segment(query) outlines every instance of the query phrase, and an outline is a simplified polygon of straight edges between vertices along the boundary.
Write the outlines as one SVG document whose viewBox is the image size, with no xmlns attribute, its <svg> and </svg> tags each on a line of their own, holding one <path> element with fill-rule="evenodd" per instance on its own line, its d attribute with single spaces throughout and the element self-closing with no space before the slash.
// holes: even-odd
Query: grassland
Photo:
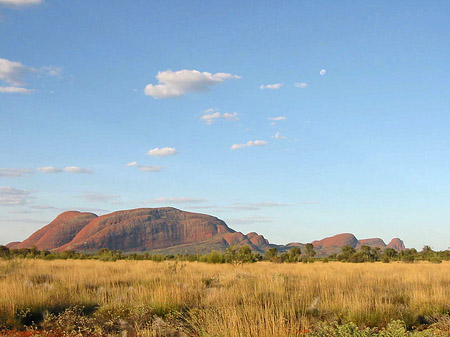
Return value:
<svg viewBox="0 0 450 337">
<path fill-rule="evenodd" d="M 385 328 L 392 320 L 402 320 L 408 329 L 421 329 L 439 321 L 441 325 L 439 333 L 446 333 L 450 303 L 450 262 L 435 264 L 424 262 L 411 264 L 397 263 L 378 263 L 350 264 L 340 262 L 303 264 L 304 263 L 278 264 L 267 262 L 240 265 L 179 262 L 125 261 L 107 262 L 87 260 L 0 260 L 0 324 L 5 329 L 20 329 L 27 325 L 41 329 L 75 332 L 80 336 L 118 334 L 150 336 L 220 336 L 228 337 L 255 336 L 295 336 L 306 335 L 318 328 L 318 322 L 337 322 L 341 324 L 351 322 L 360 327 Z M 320 336 L 339 336 L 334 331 Z"/>
</svg>

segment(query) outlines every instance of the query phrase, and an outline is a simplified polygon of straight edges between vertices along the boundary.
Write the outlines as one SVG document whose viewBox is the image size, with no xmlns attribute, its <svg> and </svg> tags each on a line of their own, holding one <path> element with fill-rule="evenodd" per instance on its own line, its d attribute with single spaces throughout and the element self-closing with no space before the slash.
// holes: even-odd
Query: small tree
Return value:
<svg viewBox="0 0 450 337">
<path fill-rule="evenodd" d="M 343 261 L 348 261 L 356 252 L 356 250 L 352 247 L 349 245 L 344 245 L 341 249 L 341 253 L 338 257 L 338 260 Z"/>
<path fill-rule="evenodd" d="M 10 256 L 10 251 L 8 247 L 1 245 L 0 246 L 0 258 L 5 258 Z"/>
<path fill-rule="evenodd" d="M 301 253 L 301 249 L 298 247 L 291 247 L 288 252 L 288 258 L 289 262 L 298 262 L 300 258 Z"/>
<path fill-rule="evenodd" d="M 248 245 L 244 245 L 246 246 L 241 247 L 238 252 L 238 261 L 242 263 L 247 263 L 254 262 L 254 255 L 249 246 Z"/>
<path fill-rule="evenodd" d="M 309 257 L 313 257 L 317 254 L 316 253 L 314 250 L 314 245 L 313 247 L 312 243 L 308 243 L 308 245 L 307 243 L 305 247 L 306 253 L 306 255 Z"/>
<path fill-rule="evenodd" d="M 213 264 L 220 263 L 224 263 L 225 261 L 223 254 L 220 252 L 214 250 L 204 256 L 206 261 L 206 262 L 211 263 L 215 263 Z"/>
<path fill-rule="evenodd" d="M 362 245 L 360 251 L 360 252 L 363 257 L 364 261 L 369 262 L 369 261 L 371 262 L 375 261 L 377 256 L 376 257 L 377 251 L 372 249 L 371 248 L 371 247 L 366 245 Z"/>
<path fill-rule="evenodd" d="M 228 246 L 224 254 L 225 262 L 230 263 L 237 263 L 238 261 L 238 248 L 235 246 Z"/>
<path fill-rule="evenodd" d="M 389 258 L 390 259 L 391 259 L 397 256 L 398 254 L 396 250 L 392 248 L 386 248 L 383 253 L 383 255 Z"/>
<path fill-rule="evenodd" d="M 277 260 L 278 254 L 278 250 L 275 248 L 270 248 L 265 252 L 264 259 L 269 261 L 274 262 Z"/>
</svg>

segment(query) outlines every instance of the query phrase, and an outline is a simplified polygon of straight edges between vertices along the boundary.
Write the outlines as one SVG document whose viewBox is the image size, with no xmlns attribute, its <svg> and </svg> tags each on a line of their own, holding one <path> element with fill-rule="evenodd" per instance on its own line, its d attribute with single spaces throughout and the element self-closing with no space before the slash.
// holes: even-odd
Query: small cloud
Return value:
<svg viewBox="0 0 450 337">
<path fill-rule="evenodd" d="M 277 133 L 273 136 L 272 137 L 272 138 L 277 139 L 286 139 L 286 137 L 281 135 L 280 132 L 275 132 Z"/>
<path fill-rule="evenodd" d="M 160 171 L 165 168 L 161 166 L 142 165 L 141 165 L 137 165 L 138 169 L 145 172 L 160 172 Z"/>
<path fill-rule="evenodd" d="M 136 166 L 138 164 L 136 163 L 138 162 L 134 161 L 132 162 L 131 162 L 125 165 L 125 166 L 130 167 Z"/>
<path fill-rule="evenodd" d="M 64 166 L 63 171 L 74 174 L 89 174 L 93 173 L 93 170 L 74 166 L 68 166 L 70 167 L 65 167 Z"/>
<path fill-rule="evenodd" d="M 261 140 L 257 140 L 253 141 L 248 141 L 247 143 L 243 144 L 233 144 L 231 148 L 231 150 L 234 150 L 246 147 L 260 146 L 264 146 L 268 145 L 268 142 Z"/>
<path fill-rule="evenodd" d="M 116 201 L 119 197 L 119 195 L 111 194 L 107 194 L 94 192 L 92 193 L 85 193 L 81 195 L 77 196 L 78 197 L 90 202 L 111 202 Z"/>
<path fill-rule="evenodd" d="M 40 0 L 0 0 L 0 5 L 4 5 L 10 7 L 22 7 L 36 5 L 40 4 L 44 1 Z"/>
<path fill-rule="evenodd" d="M 208 109 L 203 113 L 205 113 L 201 118 L 201 120 L 205 122 L 205 124 L 210 125 L 215 121 L 218 119 L 221 119 L 235 121 L 239 120 L 237 112 L 231 113 L 224 113 L 222 114 L 218 111 L 214 109 Z"/>
<path fill-rule="evenodd" d="M 33 174 L 33 171 L 28 169 L 16 169 L 0 168 L 0 177 L 20 177 L 27 176 Z"/>
<path fill-rule="evenodd" d="M 260 87 L 258 87 L 262 90 L 267 89 L 273 90 L 277 90 L 279 89 L 284 85 L 280 83 L 276 83 L 274 84 L 260 85 Z"/>
<path fill-rule="evenodd" d="M 277 122 L 275 121 L 282 121 L 287 120 L 287 117 L 283 116 L 277 116 L 279 117 L 275 117 L 269 118 L 269 120 Z"/>
<path fill-rule="evenodd" d="M 33 90 L 20 87 L 10 86 L 0 86 L 0 93 L 13 94 L 30 94 L 35 91 Z"/>
<path fill-rule="evenodd" d="M 202 72 L 195 70 L 185 70 L 187 69 L 174 72 L 170 70 L 159 72 L 156 77 L 158 80 L 159 84 L 148 84 L 145 88 L 144 92 L 146 96 L 151 96 L 156 99 L 178 97 L 191 92 L 201 92 L 209 90 L 209 88 L 222 82 L 227 79 L 239 79 L 241 76 L 229 74 L 230 73 L 218 73 L 214 74 L 207 72 Z"/>
<path fill-rule="evenodd" d="M 302 88 L 306 88 L 308 87 L 307 83 L 303 82 L 298 83 L 298 82 L 294 84 L 295 87 Z"/>
<path fill-rule="evenodd" d="M 0 186 L 0 205 L 7 206 L 12 206 L 23 205 L 31 203 L 34 198 L 31 195 L 32 191 L 22 190 L 7 186 Z"/>
<path fill-rule="evenodd" d="M 161 197 L 148 201 L 144 202 L 144 203 L 169 204 L 195 204 L 202 203 L 206 202 L 206 200 L 201 198 L 179 197 Z"/>
<path fill-rule="evenodd" d="M 235 120 L 239 120 L 239 118 L 237 118 L 237 114 L 235 111 L 234 113 L 230 114 L 232 113 L 224 113 L 222 116 L 223 119 L 237 121 Z"/>
<path fill-rule="evenodd" d="M 319 73 L 322 77 L 323 76 L 327 73 L 326 69 L 321 69 Z"/>
<path fill-rule="evenodd" d="M 38 167 L 37 170 L 43 173 L 51 174 L 55 173 L 59 173 L 63 170 L 55 167 L 49 166 L 46 167 Z"/>
<path fill-rule="evenodd" d="M 148 155 L 158 157 L 164 157 L 173 155 L 177 154 L 177 150 L 175 148 L 165 147 L 163 148 L 154 148 L 148 151 L 147 154 Z"/>
<path fill-rule="evenodd" d="M 41 73 L 46 74 L 46 75 L 55 77 L 62 78 L 63 67 L 53 66 L 45 66 L 40 68 Z"/>
</svg>

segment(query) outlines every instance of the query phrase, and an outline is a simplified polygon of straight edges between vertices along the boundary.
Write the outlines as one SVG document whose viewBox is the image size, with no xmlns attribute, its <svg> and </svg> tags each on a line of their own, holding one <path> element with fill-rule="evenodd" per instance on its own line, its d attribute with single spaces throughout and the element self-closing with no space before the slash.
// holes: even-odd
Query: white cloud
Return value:
<svg viewBox="0 0 450 337">
<path fill-rule="evenodd" d="M 141 165 L 137 165 L 138 169 L 145 172 L 160 172 L 160 171 L 165 168 L 161 166 L 142 165 Z"/>
<path fill-rule="evenodd" d="M 38 167 L 37 170 L 43 173 L 47 173 L 49 174 L 62 172 L 62 169 L 56 168 L 57 167 L 48 166 L 46 167 Z"/>
<path fill-rule="evenodd" d="M 158 157 L 164 157 L 173 155 L 177 154 L 177 150 L 175 148 L 165 147 L 163 148 L 156 148 L 150 149 L 147 153 L 147 155 Z"/>
<path fill-rule="evenodd" d="M 230 114 L 232 113 L 224 113 L 222 116 L 223 119 L 237 121 L 235 120 L 239 120 L 240 119 L 236 116 L 238 115 L 235 111 L 234 113 Z"/>
<path fill-rule="evenodd" d="M 0 168 L 0 177 L 20 177 L 29 175 L 33 174 L 33 171 L 28 169 L 14 169 Z"/>
<path fill-rule="evenodd" d="M 284 85 L 280 83 L 276 83 L 274 84 L 260 85 L 259 89 L 260 88 L 262 90 L 266 89 L 277 90 L 281 88 Z"/>
<path fill-rule="evenodd" d="M 246 147 L 260 146 L 264 146 L 268 144 L 268 142 L 261 140 L 257 140 L 253 141 L 248 141 L 247 143 L 243 144 L 233 144 L 231 148 L 231 150 L 234 150 Z"/>
<path fill-rule="evenodd" d="M 269 120 L 276 121 L 282 121 L 287 120 L 287 117 L 283 116 L 277 116 L 279 117 L 275 117 L 269 118 Z"/>
<path fill-rule="evenodd" d="M 35 5 L 41 4 L 44 1 L 40 0 L 0 0 L 0 4 L 3 5 L 14 7 L 19 7 Z"/>
<path fill-rule="evenodd" d="M 241 76 L 229 74 L 230 73 L 218 73 L 214 74 L 207 72 L 200 72 L 196 70 L 185 70 L 187 69 L 174 72 L 170 70 L 159 72 L 156 77 L 158 80 L 159 84 L 148 84 L 145 88 L 144 92 L 146 96 L 151 96 L 157 99 L 163 98 L 178 97 L 190 92 L 198 92 L 207 91 L 210 87 L 218 84 L 227 79 L 239 79 Z"/>
<path fill-rule="evenodd" d="M 73 166 L 69 166 L 62 168 L 62 169 L 50 166 L 46 166 L 48 167 L 38 167 L 37 170 L 43 173 L 49 174 L 53 174 L 63 172 L 63 171 L 68 173 L 75 174 L 91 174 L 94 172 L 93 170 L 80 167 Z"/>
<path fill-rule="evenodd" d="M 13 93 L 24 94 L 29 94 L 33 92 L 35 90 L 18 87 L 12 86 L 0 86 L 0 93 L 15 94 Z"/>
<path fill-rule="evenodd" d="M 136 162 L 131 162 L 129 163 L 124 166 L 131 167 L 135 167 L 142 171 L 147 172 L 160 172 L 161 170 L 165 168 L 166 167 L 160 166 L 144 165 L 140 165 Z"/>
<path fill-rule="evenodd" d="M 306 88 L 308 87 L 307 83 L 303 82 L 298 83 L 298 82 L 293 85 L 296 87 L 302 88 Z"/>
<path fill-rule="evenodd" d="M 322 77 L 323 76 L 327 73 L 326 69 L 321 69 L 319 73 Z"/>
<path fill-rule="evenodd" d="M 63 67 L 55 66 L 45 66 L 40 68 L 41 73 L 51 76 L 60 78 L 62 77 Z"/>
<path fill-rule="evenodd" d="M 89 174 L 93 173 L 93 170 L 74 166 L 68 166 L 70 167 L 65 167 L 62 169 L 66 172 L 74 174 Z"/>
<path fill-rule="evenodd" d="M 273 121 L 269 124 L 273 125 L 276 125 L 276 122 L 283 121 L 287 120 L 287 117 L 283 116 L 280 116 L 276 117 L 269 118 L 269 120 Z"/>
<path fill-rule="evenodd" d="M 193 203 L 193 204 L 206 202 L 206 200 L 204 199 L 199 198 L 181 197 L 161 197 L 145 202 L 146 203 L 155 203 L 162 204 L 160 203 L 179 204 L 188 204 Z"/>
<path fill-rule="evenodd" d="M 35 90 L 23 88 L 25 85 L 24 78 L 27 74 L 31 73 L 35 73 L 39 72 L 49 76 L 54 76 L 61 77 L 62 67 L 50 66 L 45 66 L 38 70 L 34 68 L 26 66 L 19 62 L 13 61 L 8 60 L 0 57 L 0 80 L 6 83 L 11 85 L 9 86 L 0 86 L 0 93 L 13 94 L 11 93 L 30 94 Z M 14 4 L 12 3 L 20 4 L 30 3 L 33 1 L 18 1 L 8 0 L 10 1 L 0 0 L 0 4 L 5 3 Z"/>
<path fill-rule="evenodd" d="M 224 113 L 222 114 L 218 111 L 214 109 L 208 109 L 203 113 L 205 113 L 201 118 L 201 120 L 205 122 L 205 124 L 210 125 L 215 121 L 218 119 L 221 119 L 235 121 L 239 120 L 237 112 L 231 113 Z"/>
<path fill-rule="evenodd" d="M 29 71 L 30 73 L 30 68 L 27 67 L 22 64 L 23 63 L 11 61 L 6 59 L 0 58 L 0 80 L 1 80 L 14 86 L 24 86 L 23 78 Z"/>
<path fill-rule="evenodd" d="M 277 133 L 273 136 L 272 137 L 272 138 L 277 139 L 286 139 L 286 137 L 281 135 L 280 132 L 275 132 Z"/>
<path fill-rule="evenodd" d="M 31 191 L 23 190 L 10 187 L 6 186 L 0 186 L 0 205 L 7 206 L 25 205 L 31 202 L 33 198 L 31 195 Z"/>
<path fill-rule="evenodd" d="M 93 192 L 91 193 L 83 193 L 83 194 L 78 196 L 78 197 L 90 202 L 109 202 L 116 201 L 119 197 L 119 195 L 112 194 L 108 194 Z"/>
</svg>

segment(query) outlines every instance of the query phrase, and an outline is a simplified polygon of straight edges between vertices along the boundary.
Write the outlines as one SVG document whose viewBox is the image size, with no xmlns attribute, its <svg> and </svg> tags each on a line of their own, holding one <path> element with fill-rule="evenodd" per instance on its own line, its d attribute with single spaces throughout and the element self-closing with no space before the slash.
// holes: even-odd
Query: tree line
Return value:
<svg viewBox="0 0 450 337">
<path fill-rule="evenodd" d="M 212 251 L 206 254 L 156 254 L 148 252 L 140 253 L 125 253 L 119 250 L 101 249 L 94 253 L 87 253 L 71 251 L 57 252 L 51 252 L 47 250 L 39 250 L 35 247 L 18 249 L 11 249 L 0 245 L 0 258 L 5 259 L 19 258 L 52 260 L 61 259 L 94 259 L 104 261 L 131 260 L 143 260 L 160 261 L 171 260 L 213 263 L 231 263 L 235 264 L 250 263 L 261 261 L 268 261 L 278 263 L 291 263 L 300 262 L 307 263 L 337 261 L 353 263 L 374 262 L 380 261 L 386 263 L 393 261 L 399 261 L 410 263 L 417 261 L 427 261 L 435 263 L 439 263 L 445 260 L 450 260 L 450 250 L 435 251 L 429 246 L 424 246 L 422 250 L 408 249 L 399 252 L 391 248 L 382 249 L 363 245 L 358 250 L 348 245 L 342 247 L 340 253 L 334 253 L 325 257 L 317 257 L 313 245 L 309 243 L 305 246 L 304 251 L 299 247 L 292 247 L 287 251 L 281 252 L 275 247 L 267 249 L 264 254 L 252 251 L 249 246 L 230 246 L 224 251 Z"/>
</svg>

